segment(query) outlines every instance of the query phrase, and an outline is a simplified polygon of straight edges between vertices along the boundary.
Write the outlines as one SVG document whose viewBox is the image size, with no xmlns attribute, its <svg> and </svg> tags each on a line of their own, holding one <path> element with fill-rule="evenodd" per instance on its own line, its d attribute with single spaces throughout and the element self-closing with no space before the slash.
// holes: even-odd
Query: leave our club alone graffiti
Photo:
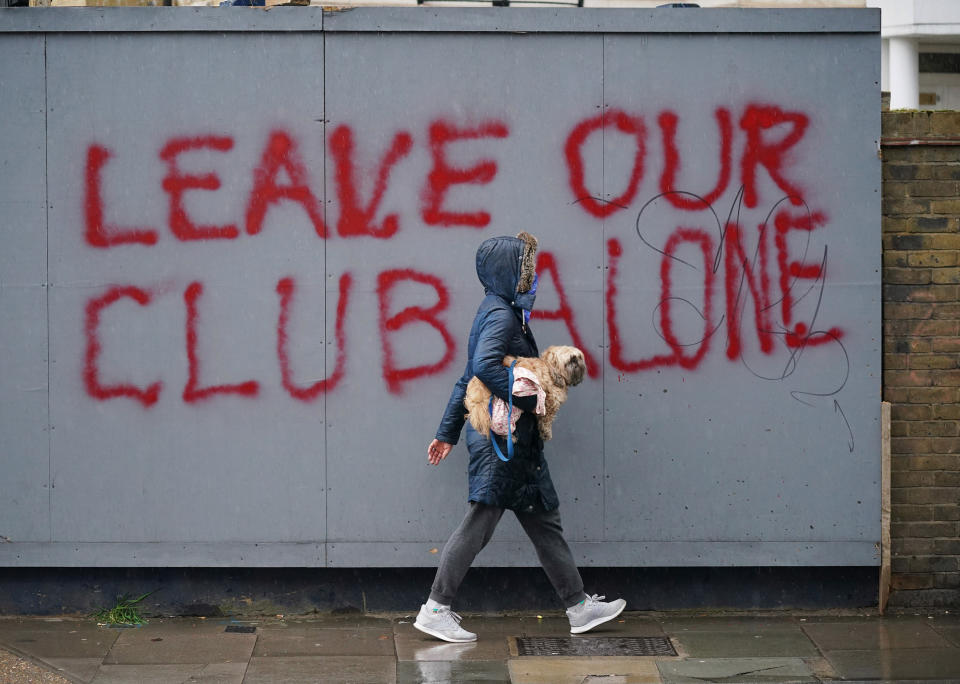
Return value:
<svg viewBox="0 0 960 684">
<path fill-rule="evenodd" d="M 810 233 L 827 225 L 826 213 L 811 208 L 799 181 L 791 175 L 791 155 L 803 140 L 809 124 L 808 115 L 769 104 L 749 104 L 737 119 L 728 107 L 715 109 L 718 159 L 716 183 L 695 193 L 681 187 L 682 161 L 676 138 L 683 133 L 681 115 L 663 110 L 655 119 L 663 152 L 658 194 L 641 208 L 637 198 L 648 164 L 648 126 L 642 114 L 611 108 L 578 122 L 561 142 L 571 202 L 587 230 L 619 212 L 639 210 L 635 227 L 642 243 L 660 254 L 657 324 L 665 349 L 647 358 L 628 358 L 621 321 L 624 241 L 618 237 L 608 238 L 604 301 L 609 347 L 607 362 L 621 375 L 665 367 L 697 368 L 709 352 L 718 331 L 725 330 L 724 352 L 731 361 L 742 353 L 746 298 L 750 298 L 757 344 L 763 354 L 773 353 L 775 335 L 793 350 L 839 341 L 844 331 L 798 317 L 795 292 L 798 281 L 824 282 L 827 259 L 809 262 L 790 254 L 790 233 Z M 167 172 L 157 192 L 165 193 L 169 209 L 166 229 L 111 224 L 103 186 L 104 169 L 116 155 L 124 155 L 123 147 L 102 139 L 86 146 L 84 240 L 89 249 L 149 249 L 160 241 L 232 241 L 259 234 L 272 207 L 283 202 L 299 205 L 319 239 L 403 240 L 405 225 L 417 221 L 430 228 L 483 229 L 492 223 L 488 209 L 461 207 L 450 194 L 459 184 L 488 185 L 499 172 L 495 159 L 480 159 L 468 166 L 457 165 L 449 151 L 458 141 L 491 142 L 510 138 L 510 126 L 499 119 L 466 126 L 438 118 L 427 126 L 425 142 L 431 165 L 418 189 L 419 217 L 407 217 L 381 209 L 390 182 L 399 183 L 395 171 L 414 149 L 415 137 L 406 130 L 396 131 L 370 175 L 372 191 L 363 201 L 354 150 L 361 137 L 348 125 L 336 125 L 326 139 L 339 218 L 328 226 L 295 137 L 285 130 L 270 131 L 252 175 L 253 185 L 237 223 L 199 226 L 189 214 L 184 198 L 188 193 L 216 191 L 222 184 L 216 173 L 196 174 L 181 170 L 179 157 L 191 152 L 230 154 L 235 142 L 231 136 L 207 134 L 169 139 L 157 155 Z M 452 298 L 442 277 L 401 266 L 380 270 L 371 284 L 376 293 L 383 379 L 390 393 L 401 394 L 408 382 L 446 370 L 456 357 L 456 341 L 443 320 Z M 345 325 L 357 276 L 348 269 L 339 277 L 334 328 L 336 359 L 327 377 L 310 383 L 299 381 L 290 358 L 289 320 L 296 315 L 297 279 L 287 274 L 277 280 L 276 354 L 279 382 L 291 398 L 308 403 L 335 389 L 345 378 L 350 347 Z M 144 315 L 156 297 L 149 284 L 116 284 L 88 299 L 85 310 L 84 388 L 96 400 L 128 398 L 150 408 L 165 391 L 163 378 L 142 386 L 104 380 L 109 365 L 99 336 L 103 312 L 124 300 L 140 305 L 123 315 Z M 222 395 L 258 397 L 262 378 L 223 384 L 204 384 L 198 340 L 203 333 L 203 282 L 195 279 L 183 291 L 185 357 L 189 376 L 180 396 L 188 405 Z M 554 288 L 556 308 L 534 311 L 534 318 L 563 321 L 574 344 L 584 350 L 590 378 L 600 377 L 600 363 L 582 335 L 562 277 L 563 267 L 555 252 L 541 251 L 538 266 L 543 289 Z M 589 177 L 584 151 L 592 138 L 608 133 L 627 143 L 631 160 L 628 176 L 611 183 L 624 190 L 616 197 L 599 197 L 589 188 L 600 183 Z M 673 319 L 675 270 L 687 266 L 702 274 L 702 337 L 694 344 L 680 342 Z M 644 209 L 656 199 L 685 214 L 716 216 L 717 234 L 695 227 L 675 226 L 660 245 L 645 236 Z M 422 335 L 439 334 L 444 349 L 439 358 L 421 365 L 401 367 L 396 359 L 396 332 L 410 325 L 426 326 Z M 762 197 L 773 209 L 758 226 L 753 253 L 743 244 L 752 227 L 741 225 L 732 208 L 726 221 L 718 217 L 713 205 L 730 190 L 736 190 L 735 205 L 752 209 L 761 204 L 762 188 L 777 187 L 777 198 Z M 437 299 L 432 306 L 404 305 L 396 297 L 405 282 L 432 289 Z M 678 255 L 698 254 L 695 265 Z"/>
</svg>

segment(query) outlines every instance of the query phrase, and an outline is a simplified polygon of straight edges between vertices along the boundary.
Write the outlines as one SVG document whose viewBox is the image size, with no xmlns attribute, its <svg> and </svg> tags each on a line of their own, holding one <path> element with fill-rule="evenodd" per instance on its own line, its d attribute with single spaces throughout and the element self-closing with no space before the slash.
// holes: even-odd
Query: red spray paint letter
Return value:
<svg viewBox="0 0 960 684">
<path fill-rule="evenodd" d="M 389 175 L 394 165 L 400 160 L 408 155 L 412 146 L 412 138 L 409 133 L 403 131 L 396 133 L 389 149 L 380 162 L 372 195 L 367 206 L 361 208 L 357 193 L 356 182 L 352 157 L 354 147 L 351 129 L 346 125 L 341 125 L 335 129 L 330 138 L 331 153 L 334 159 L 336 170 L 337 193 L 340 207 L 340 213 L 337 225 L 338 233 L 342 236 L 370 235 L 379 238 L 390 238 L 398 231 L 398 218 L 396 214 L 387 214 L 379 228 L 373 222 L 381 200 L 386 190 Z"/>
<path fill-rule="evenodd" d="M 158 238 L 156 230 L 149 228 L 123 228 L 105 223 L 101 184 L 101 171 L 111 156 L 111 152 L 107 148 L 97 145 L 89 145 L 87 153 L 85 181 L 85 239 L 90 246 L 104 248 L 119 244 L 137 243 L 151 245 L 155 244 Z"/>
<path fill-rule="evenodd" d="M 278 328 L 277 351 L 281 369 L 282 386 L 295 398 L 305 402 L 314 401 L 320 394 L 333 390 L 344 376 L 346 357 L 346 345 L 344 325 L 352 279 L 350 273 L 344 273 L 339 279 L 339 294 L 335 327 L 335 337 L 337 348 L 337 359 L 333 373 L 327 378 L 318 381 L 306 387 L 296 385 L 293 380 L 289 362 L 287 326 L 290 306 L 295 292 L 295 280 L 289 277 L 281 279 L 277 285 L 277 291 L 281 298 Z"/>
<path fill-rule="evenodd" d="M 759 226 L 760 235 L 758 248 L 759 256 L 759 278 L 751 266 L 743 248 L 740 227 L 734 223 L 729 223 L 726 228 L 724 239 L 725 247 L 725 279 L 727 320 L 727 357 L 732 360 L 739 357 L 741 350 L 740 327 L 740 295 L 743 279 L 746 281 L 754 303 L 756 329 L 760 345 L 761 351 L 769 354 L 773 351 L 772 328 L 769 315 L 769 279 L 767 267 L 767 228 L 764 224 Z"/>
<path fill-rule="evenodd" d="M 713 248 L 712 239 L 705 231 L 698 229 L 678 228 L 667 240 L 661 262 L 661 297 L 660 306 L 661 330 L 665 340 L 673 352 L 676 362 L 683 368 L 692 369 L 697 367 L 709 349 L 712 327 L 713 267 Z M 704 285 L 704 310 L 702 314 L 704 321 L 704 333 L 694 355 L 686 355 L 683 347 L 672 332 L 671 303 L 674 299 L 671 290 L 671 272 L 674 262 L 673 256 L 679 246 L 686 242 L 699 246 L 703 257 Z"/>
<path fill-rule="evenodd" d="M 188 403 L 208 399 L 217 394 L 236 394 L 248 397 L 256 397 L 259 391 L 259 384 L 255 381 L 247 381 L 242 383 L 200 387 L 199 382 L 200 363 L 197 355 L 198 335 L 197 329 L 198 321 L 197 301 L 203 292 L 203 285 L 199 282 L 192 282 L 185 291 L 184 296 L 187 311 L 186 326 L 186 347 L 189 373 L 188 380 L 183 393 L 183 400 Z"/>
<path fill-rule="evenodd" d="M 805 213 L 795 216 L 783 209 L 775 216 L 777 260 L 780 272 L 780 286 L 782 295 L 781 306 L 784 326 L 789 329 L 794 326 L 785 337 L 788 347 L 815 346 L 827 343 L 842 336 L 842 331 L 837 328 L 831 328 L 826 335 L 810 333 L 808 323 L 798 322 L 793 325 L 793 297 L 791 280 L 804 279 L 818 280 L 826 276 L 820 263 L 805 263 L 789 260 L 787 241 L 787 235 L 791 230 L 813 231 L 817 226 L 826 223 L 826 217 L 821 212 Z"/>
<path fill-rule="evenodd" d="M 101 311 L 122 298 L 131 298 L 141 306 L 147 306 L 151 300 L 151 293 L 130 285 L 129 287 L 114 287 L 102 296 L 89 300 L 86 306 L 85 328 L 86 344 L 85 364 L 83 374 L 85 389 L 90 396 L 101 401 L 118 397 L 125 397 L 138 401 L 145 407 L 149 407 L 156 403 L 162 387 L 162 382 L 156 382 L 143 389 L 131 384 L 102 385 L 99 378 L 99 359 L 101 348 L 98 332 Z"/>
<path fill-rule="evenodd" d="M 497 164 L 493 160 L 482 160 L 470 168 L 457 168 L 450 165 L 446 156 L 446 146 L 458 140 L 471 140 L 483 138 L 506 138 L 509 133 L 507 126 L 500 121 L 489 121 L 475 128 L 459 129 L 439 119 L 429 126 L 430 147 L 433 165 L 422 193 L 422 215 L 424 222 L 430 225 L 484 227 L 490 223 L 491 217 L 487 211 L 459 212 L 448 210 L 444 205 L 446 194 L 451 186 L 459 184 L 489 184 L 497 174 Z"/>
<path fill-rule="evenodd" d="M 384 271 L 380 273 L 377 280 L 377 291 L 379 306 L 379 323 L 383 353 L 383 375 L 389 391 L 395 394 L 402 394 L 402 382 L 440 372 L 448 366 L 454 357 L 455 343 L 451 335 L 437 316 L 449 306 L 449 294 L 447 288 L 440 279 L 432 275 L 408 269 Z M 446 348 L 444 355 L 438 362 L 409 368 L 397 368 L 394 359 L 394 353 L 390 333 L 417 321 L 424 322 L 438 331 L 442 337 Z M 429 308 L 414 306 L 408 307 L 395 314 L 391 314 L 390 290 L 400 281 L 413 281 L 432 286 L 437 293 L 438 299 L 436 304 Z"/>
<path fill-rule="evenodd" d="M 731 153 L 733 133 L 730 114 L 725 108 L 718 108 L 715 113 L 720 133 L 720 166 L 719 175 L 715 188 L 700 199 L 676 193 L 676 176 L 682 165 L 675 141 L 678 118 L 673 112 L 665 111 L 657 119 L 662 132 L 665 159 L 663 172 L 660 181 L 660 190 L 672 205 L 683 210 L 696 211 L 708 208 L 723 194 L 729 183 L 731 172 Z"/>
<path fill-rule="evenodd" d="M 553 311 L 533 310 L 530 318 L 541 320 L 562 320 L 566 325 L 574 345 L 583 351 L 589 377 L 594 378 L 599 377 L 599 364 L 589 351 L 578 331 L 575 323 L 573 310 L 569 303 L 559 275 L 553 254 L 545 251 L 538 252 L 536 270 L 540 277 L 540 288 L 543 289 L 543 275 L 550 273 L 559 301 L 559 308 Z"/>
<path fill-rule="evenodd" d="M 217 239 L 234 239 L 240 235 L 236 225 L 230 224 L 222 226 L 198 226 L 194 224 L 183 206 L 183 194 L 189 190 L 217 190 L 221 185 L 219 177 L 213 173 L 201 175 L 182 174 L 177 164 L 177 158 L 180 154 L 191 150 L 204 149 L 212 149 L 223 152 L 229 151 L 233 146 L 233 139 L 229 137 L 203 136 L 192 138 L 176 138 L 169 141 L 160 152 L 160 157 L 167 163 L 168 171 L 166 176 L 163 180 L 162 187 L 170 196 L 170 227 L 175 236 L 181 241 Z"/>
<path fill-rule="evenodd" d="M 631 116 L 620 110 L 612 110 L 582 121 L 570 132 L 565 145 L 565 154 L 568 167 L 570 188 L 575 198 L 586 211 L 597 218 L 602 218 L 628 206 L 636 194 L 643 175 L 646 131 L 642 118 Z M 593 132 L 612 126 L 622 133 L 635 138 L 635 150 L 633 168 L 625 191 L 617 197 L 608 201 L 594 198 L 585 186 L 582 146 Z"/>
<path fill-rule="evenodd" d="M 618 272 L 619 261 L 623 253 L 622 245 L 617 238 L 612 238 L 607 241 L 608 257 L 609 258 L 606 293 L 607 322 L 610 345 L 610 364 L 619 371 L 630 373 L 635 372 L 658 365 L 670 365 L 673 359 L 672 355 L 659 356 L 649 360 L 628 361 L 624 358 L 623 347 L 617 316 L 617 291 L 616 280 Z"/>
<path fill-rule="evenodd" d="M 803 200 L 802 191 L 784 177 L 782 168 L 787 160 L 788 151 L 799 142 L 804 135 L 809 122 L 808 116 L 799 112 L 785 112 L 774 106 L 749 105 L 740 121 L 740 126 L 747 134 L 746 145 L 742 160 L 742 181 L 744 188 L 744 201 L 747 207 L 757 207 L 758 197 L 756 173 L 757 166 L 764 166 L 772 179 L 780 189 L 784 191 L 793 205 L 801 205 Z M 782 124 L 791 124 L 791 129 L 781 139 L 775 142 L 764 141 L 763 131 Z"/>
<path fill-rule="evenodd" d="M 661 281 L 660 320 L 661 333 L 671 350 L 670 354 L 657 355 L 650 358 L 632 361 L 626 360 L 623 355 L 623 346 L 616 313 L 616 302 L 617 290 L 615 282 L 620 258 L 623 252 L 620 242 L 615 238 L 608 239 L 609 270 L 606 296 L 608 331 L 610 342 L 610 364 L 619 371 L 631 373 L 658 367 L 666 367 L 676 365 L 690 369 L 696 368 L 708 351 L 712 331 L 713 253 L 712 240 L 706 232 L 698 229 L 678 228 L 668 239 L 664 247 L 660 273 Z M 698 343 L 698 350 L 692 355 L 684 354 L 684 347 L 675 337 L 671 315 L 671 303 L 674 299 L 671 288 L 671 271 L 674 259 L 673 255 L 682 243 L 691 243 L 699 246 L 703 257 L 704 285 L 704 336 Z"/>
<path fill-rule="evenodd" d="M 319 237 L 327 238 L 326 228 L 318 202 L 309 187 L 309 175 L 299 155 L 294 140 L 284 131 L 273 131 L 264 150 L 260 164 L 254 171 L 254 184 L 246 210 L 246 232 L 251 235 L 259 233 L 267 211 L 271 205 L 282 200 L 290 200 L 302 205 Z M 290 184 L 281 186 L 277 184 L 277 175 L 282 168 L 290 179 Z"/>
</svg>

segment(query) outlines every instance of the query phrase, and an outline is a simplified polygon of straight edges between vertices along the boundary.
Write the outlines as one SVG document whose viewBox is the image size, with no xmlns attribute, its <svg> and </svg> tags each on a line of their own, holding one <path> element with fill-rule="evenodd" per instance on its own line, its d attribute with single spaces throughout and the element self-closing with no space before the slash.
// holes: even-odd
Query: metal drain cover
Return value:
<svg viewBox="0 0 960 684">
<path fill-rule="evenodd" d="M 518 656 L 676 656 L 677 654 L 668 637 L 605 637 L 601 638 L 585 637 L 574 638 L 538 637 L 516 637 Z"/>
<path fill-rule="evenodd" d="M 256 626 L 252 625 L 230 625 L 225 628 L 225 632 L 232 633 L 256 633 Z"/>
</svg>

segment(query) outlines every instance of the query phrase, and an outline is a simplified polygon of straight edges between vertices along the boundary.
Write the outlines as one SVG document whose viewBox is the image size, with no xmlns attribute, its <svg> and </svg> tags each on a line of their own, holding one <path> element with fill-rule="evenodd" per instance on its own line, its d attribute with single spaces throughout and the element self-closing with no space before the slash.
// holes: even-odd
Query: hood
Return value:
<svg viewBox="0 0 960 684">
<path fill-rule="evenodd" d="M 531 292 L 535 275 L 537 244 L 536 238 L 528 233 L 522 232 L 516 237 L 501 236 L 487 239 L 478 248 L 476 256 L 476 265 L 477 275 L 487 294 L 495 294 L 509 302 L 514 308 L 532 310 L 535 298 L 535 291 Z"/>
</svg>

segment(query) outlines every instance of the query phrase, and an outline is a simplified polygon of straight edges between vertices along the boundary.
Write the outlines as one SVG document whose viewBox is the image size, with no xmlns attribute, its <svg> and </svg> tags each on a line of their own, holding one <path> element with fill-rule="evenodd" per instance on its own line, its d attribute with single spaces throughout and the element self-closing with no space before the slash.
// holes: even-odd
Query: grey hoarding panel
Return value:
<svg viewBox="0 0 960 684">
<path fill-rule="evenodd" d="M 327 108 L 331 139 L 349 127 L 357 141 L 358 168 L 374 168 L 397 135 L 408 134 L 411 152 L 392 170 L 391 192 L 384 194 L 381 213 L 395 212 L 400 219 L 395 239 L 375 241 L 331 240 L 328 247 L 328 269 L 349 263 L 358 290 L 351 311 L 348 329 L 351 382 L 328 399 L 329 495 L 329 536 L 330 540 L 401 541 L 428 539 L 435 548 L 462 518 L 466 501 L 465 452 L 461 445 L 440 468 L 429 469 L 424 455 L 466 354 L 466 334 L 483 294 L 474 270 L 474 248 L 485 236 L 529 230 L 560 264 L 583 276 L 565 282 L 572 298 L 601 288 L 602 245 L 598 231 L 584 242 L 565 239 L 578 230 L 564 186 L 546 182 L 564 165 L 557 132 L 572 128 L 581 112 L 598 111 L 602 83 L 591 75 L 602 71 L 602 37 L 478 35 L 467 44 L 459 36 L 386 35 L 371 44 L 367 35 L 327 35 Z M 422 194 L 433 167 L 430 146 L 440 130 L 479 130 L 490 129 L 476 140 L 450 145 L 452 161 L 467 166 L 489 157 L 498 165 L 492 182 L 454 188 L 447 203 L 466 212 L 490 209 L 489 228 L 425 226 Z M 422 321 L 393 333 L 378 332 L 379 300 L 375 287 L 385 270 L 399 273 L 404 279 L 382 294 L 389 318 L 408 306 L 431 307 L 439 294 L 430 283 L 412 283 L 406 269 L 435 278 L 449 291 L 449 312 L 442 316 L 456 349 L 447 371 L 415 383 L 401 383 L 384 393 L 382 337 L 395 350 L 397 367 L 418 366 L 443 357 L 446 348 L 441 334 Z M 571 441 L 563 427 L 558 427 L 557 472 L 559 486 L 567 485 L 566 530 L 571 539 L 598 539 L 602 494 L 591 476 L 600 472 L 601 432 L 579 430 Z M 566 411 L 599 424 L 600 383 L 593 381 L 575 389 Z M 581 323 L 599 342 L 600 312 L 582 297 Z M 563 326 L 537 326 L 540 344 L 571 342 Z M 377 399 L 392 409 L 358 421 L 355 411 Z M 336 153 L 328 156 L 327 197 L 337 197 Z M 511 516 L 498 531 L 497 539 L 521 539 L 524 534 Z M 421 65 L 444 62 L 448 67 L 424 79 Z M 370 499 L 393 502 L 389 516 L 370 504 Z M 551 309 L 548 281 L 540 306 Z M 511 104 L 525 100 L 544 103 L 536 107 L 518 107 Z M 379 562 L 373 546 L 363 564 Z M 411 404 L 421 429 L 411 429 Z M 336 207 L 331 209 L 331 224 L 339 221 Z M 405 248 L 399 253 L 394 244 L 402 239 Z M 334 322 L 328 316 L 328 339 Z M 579 82 L 580 87 L 556 87 Z"/>
<path fill-rule="evenodd" d="M 701 8 L 694 12 L 661 9 L 642 9 L 510 8 L 508 12 L 495 8 L 388 7 L 370 8 L 272 7 L 268 9 L 192 7 L 162 8 L 85 7 L 81 8 L 61 8 L 41 16 L 33 10 L 14 8 L 5 11 L 0 32 L 76 32 L 107 31 L 156 33 L 161 32 L 310 31 L 378 32 L 383 31 L 530 32 L 619 33 L 874 33 L 880 30 L 880 9 L 769 9 Z"/>
<path fill-rule="evenodd" d="M 616 325 L 625 327 L 623 365 L 650 359 L 649 371 L 606 386 L 605 438 L 607 490 L 606 539 L 720 541 L 750 537 L 770 541 L 875 540 L 878 511 L 877 433 L 880 391 L 878 265 L 876 252 L 864 249 L 879 238 L 875 206 L 850 204 L 849 197 L 877 197 L 879 186 L 875 137 L 839 134 L 837 112 L 816 106 L 832 93 L 842 92 L 855 101 L 870 102 L 876 87 L 876 65 L 856 70 L 838 69 L 827 38 L 791 36 L 713 39 L 709 60 L 684 36 L 609 36 L 605 48 L 605 96 L 608 104 L 645 115 L 650 128 L 647 174 L 661 177 L 665 158 L 662 121 L 673 117 L 679 165 L 673 189 L 711 197 L 708 203 L 683 194 L 657 197 L 663 189 L 646 182 L 630 209 L 610 215 L 605 224 L 606 238 L 618 240 L 624 254 L 616 259 L 624 305 L 635 297 L 644 303 L 631 310 L 618 305 Z M 775 176 L 757 173 L 755 185 L 745 175 L 753 148 L 771 138 L 751 139 L 754 123 L 768 116 L 782 143 L 794 131 L 800 136 Z M 767 321 L 756 322 L 753 289 L 730 252 L 729 228 L 716 222 L 732 216 L 739 226 Z M 782 293 L 778 274 L 794 261 L 822 267 L 823 277 L 789 275 L 788 296 Z M 728 122 L 733 181 L 720 193 L 723 122 Z M 845 55 L 867 59 L 875 40 L 849 37 Z M 876 133 L 879 112 L 864 107 L 857 129 Z M 756 256 L 760 224 L 766 224 L 768 264 Z M 815 331 L 790 338 L 784 317 Z M 665 339 L 671 330 L 683 346 L 678 364 Z M 772 71 L 787 75 L 777 83 L 757 84 L 760 74 Z M 800 41 L 810 53 L 799 65 L 795 59 Z M 740 320 L 731 333 L 731 302 L 735 302 Z M 605 180 L 625 177 L 609 164 Z M 703 302 L 706 288 L 713 289 L 710 313 Z M 661 296 L 650 297 L 645 288 L 660 285 Z M 809 232 L 786 222 L 812 222 Z M 769 295 L 763 295 L 762 277 L 770 279 Z M 757 347 L 764 338 L 770 342 L 769 354 Z M 743 349 L 731 349 L 737 335 Z M 675 253 L 666 246 L 677 238 Z"/>
<path fill-rule="evenodd" d="M 49 446 L 47 428 L 48 399 L 46 357 L 46 291 L 41 285 L 31 286 L 3 285 L 0 289 L 0 314 L 4 323 L 0 329 L 0 347 L 3 351 L 0 365 L 3 381 L 0 391 L 0 451 L 4 465 L 4 474 L 0 485 L 0 543 L 7 541 L 47 541 L 50 534 L 49 503 Z"/>
<path fill-rule="evenodd" d="M 325 244 L 305 215 L 283 204 L 269 208 L 256 235 L 244 230 L 257 168 L 285 144 L 298 144 L 295 155 L 313 175 L 307 180 L 322 204 L 323 102 L 321 34 L 306 40 L 284 35 L 63 35 L 49 38 L 50 106 L 49 151 L 57 200 L 50 214 L 52 280 L 53 406 L 54 540 L 80 541 L 322 541 L 325 529 L 323 401 L 294 399 L 283 386 L 277 335 L 283 299 L 278 291 L 279 282 L 291 277 L 285 355 L 296 384 L 325 375 L 322 336 Z M 87 236 L 91 179 L 97 177 L 105 238 L 152 231 L 156 244 L 128 243 L 95 248 Z M 171 207 L 170 182 L 186 185 L 181 199 L 186 218 L 178 222 Z M 173 230 L 226 234 L 232 224 L 237 238 L 177 239 Z M 220 186 L 192 190 L 190 176 L 216 174 Z M 239 65 L 270 55 L 254 80 Z M 153 383 L 163 383 L 154 402 L 147 394 Z M 88 349 L 96 340 L 100 354 L 91 361 Z M 197 336 L 191 351 L 188 330 Z"/>
<path fill-rule="evenodd" d="M 46 187 L 44 97 L 44 36 L 16 36 L 0 39 L 0 61 L 5 66 L 0 76 L 0 156 L 0 237 L 4 243 L 0 255 L 0 349 L 0 455 L 4 465 L 0 485 L 0 537 L 18 541 L 49 540 L 49 451 L 47 427 L 48 394 L 47 390 Z"/>
<path fill-rule="evenodd" d="M 484 237 L 527 229 L 542 239 L 541 287 L 534 326 L 540 346 L 578 341 L 593 371 L 563 407 L 547 450 L 574 554 L 583 565 L 872 565 L 879 532 L 879 251 L 867 248 L 879 238 L 878 41 L 875 12 L 733 13 L 517 13 L 356 11 L 325 16 L 306 10 L 303 15 L 235 14 L 155 14 L 156 33 L 125 14 L 98 13 L 101 32 L 48 35 L 47 70 L 17 81 L 17 90 L 49 92 L 46 150 L 50 177 L 51 363 L 52 544 L 0 544 L 0 563 L 11 565 L 229 565 L 430 566 L 465 509 L 467 452 L 461 443 L 438 469 L 426 466 L 425 450 L 465 358 L 466 333 L 482 293 L 474 275 L 473 252 Z M 536 563 L 520 528 L 510 516 L 478 564 L 525 565 Z M 17 424 L 14 443 L 48 447 Z M 56 29 L 67 15 L 51 12 L 47 29 Z M 0 33 L 0 45 L 33 38 Z M 226 16 L 222 33 L 210 33 L 217 16 Z M 26 322 L 32 303 L 10 315 Z M 28 219 L 43 233 L 45 216 Z"/>
</svg>

